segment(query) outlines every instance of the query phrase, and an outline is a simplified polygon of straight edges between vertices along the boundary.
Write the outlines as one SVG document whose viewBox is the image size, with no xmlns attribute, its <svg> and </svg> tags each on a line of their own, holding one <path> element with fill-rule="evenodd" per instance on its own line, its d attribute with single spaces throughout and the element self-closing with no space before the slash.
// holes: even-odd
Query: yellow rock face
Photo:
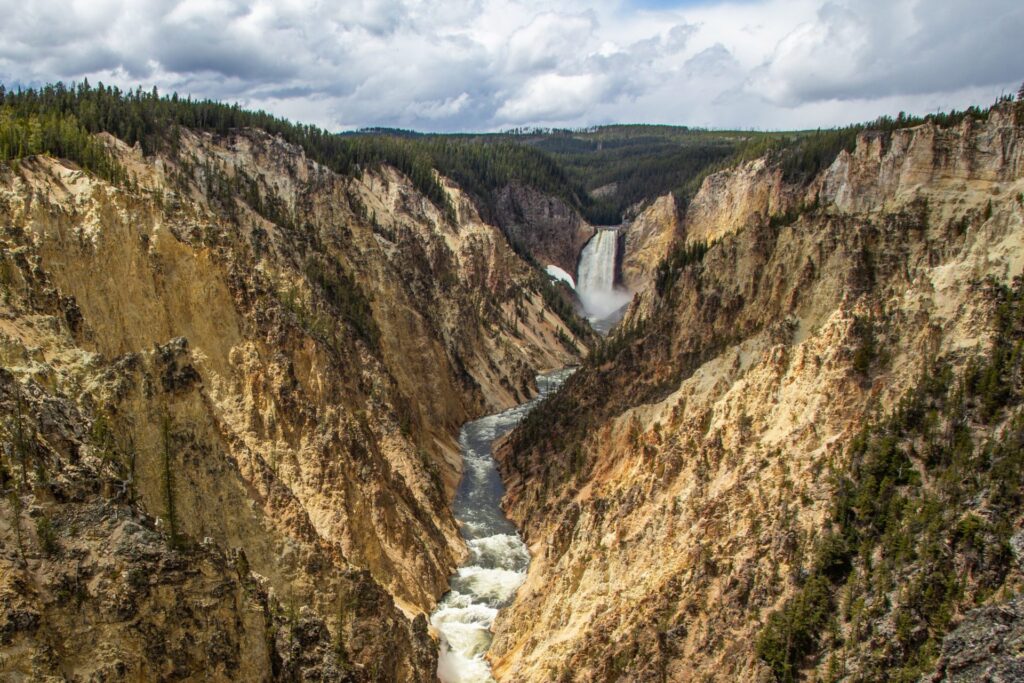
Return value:
<svg viewBox="0 0 1024 683">
<path fill-rule="evenodd" d="M 1024 135 L 1007 106 L 980 121 L 944 131 L 929 125 L 895 133 L 888 142 L 864 135 L 853 154 L 844 154 L 808 187 L 785 187 L 778 172 L 759 160 L 708 178 L 683 220 L 684 239 L 714 242 L 700 266 L 687 269 L 663 299 L 648 288 L 633 305 L 633 321 L 646 317 L 644 330 L 604 365 L 585 367 L 571 379 L 543 437 L 507 442 L 499 457 L 509 482 L 507 508 L 526 533 L 533 557 L 527 581 L 513 606 L 498 616 L 492 656 L 499 681 L 628 681 L 757 680 L 770 675 L 753 653 L 756 636 L 767 615 L 792 593 L 804 553 L 820 532 L 832 498 L 829 470 L 843 461 L 847 443 L 876 410 L 890 409 L 903 391 L 917 382 L 927 360 L 943 354 L 958 368 L 988 345 L 992 308 L 980 291 L 987 276 L 1005 282 L 1024 267 Z M 866 373 L 855 366 L 855 319 L 871 318 L 888 359 Z M 788 221 L 768 220 L 794 210 Z"/>
<path fill-rule="evenodd" d="M 653 280 L 657 267 L 679 237 L 680 225 L 673 195 L 669 194 L 656 199 L 624 227 L 625 237 L 625 245 L 621 269 L 623 284 L 633 292 L 642 290 Z"/>
<path fill-rule="evenodd" d="M 21 487 L 19 525 L 6 518 L 0 531 L 3 548 L 25 547 L 0 556 L 1 621 L 8 633 L 0 643 L 0 672 L 31 677 L 62 674 L 150 680 L 175 672 L 221 680 L 267 680 L 276 668 L 298 676 L 347 668 L 366 679 L 433 680 L 437 650 L 421 616 L 432 608 L 465 550 L 447 504 L 460 477 L 457 429 L 467 418 L 513 405 L 532 394 L 534 373 L 573 362 L 578 357 L 555 337 L 572 335 L 543 304 L 530 269 L 513 253 L 498 230 L 484 223 L 454 185 L 447 184 L 459 216 L 452 224 L 399 173 L 387 167 L 345 179 L 306 159 L 299 149 L 254 131 L 218 138 L 184 132 L 179 155 L 146 158 L 111 137 L 106 141 L 135 177 L 137 187 L 113 187 L 51 158 L 34 158 L 0 174 L 0 218 L 3 246 L 0 352 L 6 368 L 1 395 L 5 414 L 24 402 L 22 426 L 38 440 L 38 466 Z M 48 555 L 30 529 L 41 516 L 52 521 L 58 548 Z M 77 563 L 75 606 L 66 599 L 65 568 Z M 125 609 L 109 606 L 124 593 Z"/>
</svg>

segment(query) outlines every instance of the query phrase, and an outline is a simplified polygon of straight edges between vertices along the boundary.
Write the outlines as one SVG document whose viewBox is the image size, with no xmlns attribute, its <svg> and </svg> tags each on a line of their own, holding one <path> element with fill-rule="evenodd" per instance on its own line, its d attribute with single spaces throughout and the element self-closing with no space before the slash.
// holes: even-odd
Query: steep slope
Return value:
<svg viewBox="0 0 1024 683">
<path fill-rule="evenodd" d="M 185 131 L 173 151 L 148 157 L 108 136 L 107 144 L 132 180 L 116 187 L 50 157 L 35 157 L 0 171 L 0 224 L 4 225 L 2 335 L 6 443 L 0 476 L 10 496 L 0 533 L 3 547 L 1 670 L 17 678 L 71 675 L 136 680 L 204 675 L 223 680 L 315 679 L 433 680 L 437 653 L 422 616 L 446 588 L 449 573 L 465 552 L 448 505 L 461 472 L 454 436 L 467 418 L 512 405 L 532 394 L 534 373 L 575 360 L 571 331 L 543 304 L 538 277 L 450 183 L 446 189 L 457 214 L 452 222 L 401 174 L 387 167 L 343 177 L 308 159 L 299 148 L 252 129 L 219 136 Z"/>
<path fill-rule="evenodd" d="M 578 212 L 563 201 L 543 194 L 527 186 L 512 184 L 498 192 L 496 203 L 497 220 L 509 236 L 511 241 L 543 265 L 555 265 L 575 277 L 579 255 L 583 247 L 594 234 L 594 228 L 582 218 Z"/>
<path fill-rule="evenodd" d="M 672 194 L 667 194 L 654 200 L 623 226 L 624 237 L 621 253 L 622 263 L 620 268 L 622 284 L 630 290 L 636 292 L 650 285 L 655 277 L 658 265 L 665 259 L 680 236 L 680 223 L 675 200 Z"/>
<path fill-rule="evenodd" d="M 868 419 L 895 411 L 901 398 L 940 362 L 954 378 L 989 351 L 1006 295 L 985 279 L 1006 283 L 1024 267 L 1024 134 L 1019 107 L 1002 103 L 983 120 L 967 119 L 948 130 L 928 124 L 887 134 L 862 133 L 852 154 L 844 152 L 810 185 L 787 185 L 780 170 L 763 159 L 708 177 L 684 218 L 685 240 L 711 248 L 680 250 L 673 270 L 634 303 L 624 328 L 512 435 L 498 456 L 508 483 L 507 510 L 524 531 L 534 559 L 525 585 L 513 606 L 498 618 L 492 655 L 499 680 L 751 680 L 794 677 L 800 667 L 821 667 L 820 675 L 872 680 L 873 657 L 899 628 L 899 610 L 911 599 L 893 589 L 866 590 L 876 565 L 913 573 L 923 565 L 890 563 L 884 544 L 845 554 L 852 572 L 835 581 L 859 602 L 830 626 L 812 622 L 840 589 L 822 586 L 820 559 L 833 523 L 839 473 L 864 471 L 855 439 Z M 1021 571 L 1013 564 L 955 563 L 950 571 L 964 589 L 942 607 L 951 613 L 996 597 L 1001 587 L 1019 585 Z M 888 649 L 887 667 L 909 665 L 907 676 L 927 665 L 942 627 L 911 613 L 907 645 Z M 919 500 L 912 487 L 938 476 L 906 445 L 922 480 L 896 479 L 885 496 Z M 988 515 L 984 496 L 953 502 L 938 526 L 952 535 L 957 514 Z M 994 424 L 970 435 L 976 452 L 1018 409 L 1012 405 Z M 981 568 L 993 566 L 1005 571 L 993 585 Z M 978 542 L 1003 543 L 982 525 Z M 772 653 L 773 633 L 782 633 L 783 654 Z M 1011 469 L 999 475 L 1018 486 L 1021 473 Z M 1008 512 L 1011 526 L 1021 524 L 1020 505 Z M 798 652 L 793 644 L 799 636 L 814 642 Z M 950 553 L 969 553 L 953 542 Z"/>
</svg>

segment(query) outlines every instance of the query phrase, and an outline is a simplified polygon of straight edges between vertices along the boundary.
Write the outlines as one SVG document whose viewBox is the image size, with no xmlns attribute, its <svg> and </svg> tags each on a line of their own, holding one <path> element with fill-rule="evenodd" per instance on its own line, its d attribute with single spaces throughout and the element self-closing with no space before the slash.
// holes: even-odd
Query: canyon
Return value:
<svg viewBox="0 0 1024 683">
<path fill-rule="evenodd" d="M 105 132 L 92 135 L 125 178 L 116 182 L 57 155 L 33 154 L 0 166 L 0 456 L 0 676 L 6 680 L 443 681 L 966 680 L 986 672 L 1014 672 L 1024 557 L 1021 461 L 1024 300 L 1017 277 L 1024 271 L 1024 103 L 1003 101 L 975 117 L 861 131 L 807 173 L 782 147 L 705 168 L 693 197 L 664 192 L 630 208 L 616 227 L 588 222 L 583 200 L 523 181 L 503 183 L 489 194 L 395 155 L 340 171 L 302 145 L 257 127 L 179 129 L 172 145 L 146 150 Z"/>
</svg>

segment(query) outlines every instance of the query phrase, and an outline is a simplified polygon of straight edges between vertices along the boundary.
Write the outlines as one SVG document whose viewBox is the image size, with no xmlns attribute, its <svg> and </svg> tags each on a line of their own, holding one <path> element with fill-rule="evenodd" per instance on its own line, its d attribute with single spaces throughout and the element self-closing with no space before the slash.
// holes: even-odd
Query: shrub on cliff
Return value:
<svg viewBox="0 0 1024 683">
<path fill-rule="evenodd" d="M 812 664 L 820 650 L 831 650 L 830 669 L 857 670 L 858 680 L 915 680 L 930 667 L 955 614 L 987 601 L 1003 587 L 1015 571 L 1009 544 L 1024 501 L 1024 341 L 1024 285 L 1018 277 L 1010 288 L 989 282 L 984 292 L 995 304 L 995 333 L 988 351 L 966 368 L 957 382 L 947 364 L 936 362 L 890 414 L 874 419 L 847 447 L 848 464 L 836 473 L 834 502 L 822 536 L 813 549 L 808 579 L 799 587 L 796 596 L 769 617 L 758 638 L 756 652 L 780 681 L 794 680 L 798 666 Z M 816 619 L 821 610 L 839 614 L 834 644 L 823 639 L 830 622 Z"/>
<path fill-rule="evenodd" d="M 781 609 L 773 613 L 759 635 L 755 646 L 758 656 L 769 665 L 779 681 L 789 682 L 794 680 L 802 662 L 813 653 L 832 618 L 832 604 L 827 580 L 821 576 L 812 576 L 797 594 L 785 603 Z"/>
</svg>

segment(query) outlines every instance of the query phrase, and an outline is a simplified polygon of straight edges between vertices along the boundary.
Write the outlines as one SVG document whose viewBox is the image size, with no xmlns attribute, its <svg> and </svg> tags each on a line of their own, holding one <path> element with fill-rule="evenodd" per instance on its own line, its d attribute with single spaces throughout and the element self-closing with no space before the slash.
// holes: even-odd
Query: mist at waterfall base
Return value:
<svg viewBox="0 0 1024 683">
<path fill-rule="evenodd" d="M 616 260 L 618 236 L 618 231 L 609 229 L 599 229 L 582 250 L 578 270 L 577 294 L 591 324 L 600 331 L 605 322 L 609 329 L 621 316 L 624 308 L 632 298 L 631 293 L 615 285 Z"/>
<path fill-rule="evenodd" d="M 504 412 L 482 418 L 464 425 L 459 437 L 463 458 L 463 475 L 453 503 L 453 511 L 470 551 L 469 559 L 450 580 L 450 589 L 431 616 L 431 622 L 441 635 L 438 675 L 442 683 L 484 683 L 493 681 L 485 654 L 491 642 L 490 628 L 500 608 L 510 602 L 525 579 L 529 563 L 529 553 L 515 527 L 505 516 L 500 506 L 504 488 L 492 455 L 492 442 L 510 431 L 541 400 L 560 386 L 574 370 L 565 369 L 537 377 L 539 395 L 530 401 Z"/>
</svg>

